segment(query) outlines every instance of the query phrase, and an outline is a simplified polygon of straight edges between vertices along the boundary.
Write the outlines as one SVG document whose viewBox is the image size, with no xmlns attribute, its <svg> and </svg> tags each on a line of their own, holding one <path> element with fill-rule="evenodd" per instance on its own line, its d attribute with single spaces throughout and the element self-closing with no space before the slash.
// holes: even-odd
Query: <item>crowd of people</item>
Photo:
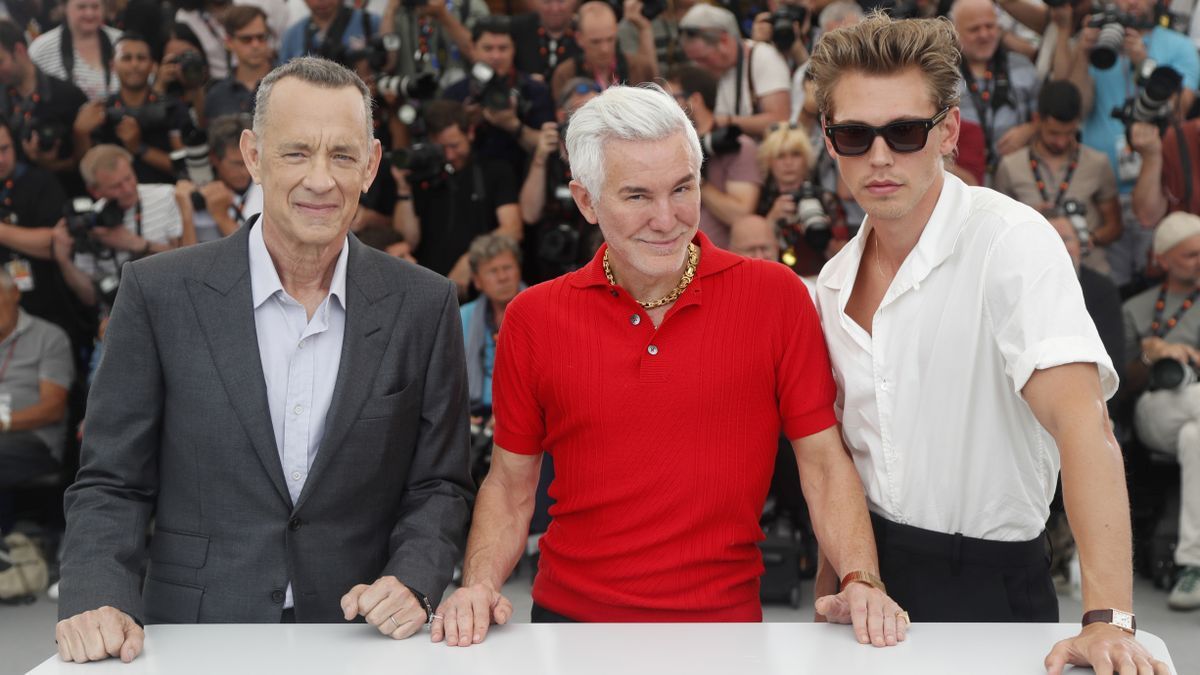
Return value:
<svg viewBox="0 0 1200 675">
<path fill-rule="evenodd" d="M 380 168 L 361 192 L 351 229 L 362 242 L 449 278 L 461 308 L 471 411 L 482 429 L 490 425 L 497 342 L 509 305 L 524 289 L 588 266 L 604 241 L 577 190 L 579 169 L 566 156 L 572 113 L 616 84 L 658 83 L 688 116 L 702 148 L 699 229 L 713 248 L 784 263 L 820 298 L 817 275 L 858 233 L 867 214 L 840 165 L 848 130 L 835 135 L 815 53 L 837 29 L 858 25 L 879 8 L 898 18 L 945 17 L 956 37 L 955 103 L 931 117 L 856 128 L 867 118 L 839 116 L 839 125 L 883 137 L 894 151 L 958 110 L 958 133 L 942 167 L 965 186 L 987 186 L 1038 210 L 1062 238 L 1121 390 L 1110 405 L 1121 440 L 1179 458 L 1183 495 L 1175 560 L 1182 570 L 1169 598 L 1174 609 L 1200 609 L 1200 388 L 1193 367 L 1200 364 L 1200 313 L 1189 312 L 1200 294 L 1200 106 L 1200 6 L 1142 0 L 1043 2 L 1030 0 L 728 2 L 624 0 L 440 0 L 367 3 L 199 0 L 67 0 L 61 5 L 8 1 L 0 21 L 0 293 L 21 307 L 0 317 L 0 490 L 56 469 L 67 443 L 68 391 L 83 388 L 105 349 L 104 333 L 126 262 L 232 236 L 264 209 L 263 187 L 247 165 L 244 137 L 262 120 L 255 96 L 270 70 L 306 54 L 339 62 L 365 81 L 373 104 L 372 133 L 383 147 Z"/>
</svg>

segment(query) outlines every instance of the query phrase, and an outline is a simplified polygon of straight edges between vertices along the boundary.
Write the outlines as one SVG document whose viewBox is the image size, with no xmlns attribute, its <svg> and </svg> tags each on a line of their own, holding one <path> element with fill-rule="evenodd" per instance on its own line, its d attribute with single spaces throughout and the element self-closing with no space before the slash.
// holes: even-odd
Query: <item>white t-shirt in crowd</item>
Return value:
<svg viewBox="0 0 1200 675">
<path fill-rule="evenodd" d="M 751 97 L 750 79 L 754 81 L 754 98 L 761 98 L 765 95 L 790 89 L 790 73 L 784 57 L 770 44 L 751 41 L 745 41 L 744 57 L 742 61 L 743 76 L 741 85 L 742 93 L 739 107 L 737 92 L 737 66 L 729 68 L 719 80 L 716 104 L 714 111 L 715 115 L 730 115 L 743 116 L 755 114 L 753 101 Z M 748 76 L 752 71 L 753 77 Z"/>
</svg>

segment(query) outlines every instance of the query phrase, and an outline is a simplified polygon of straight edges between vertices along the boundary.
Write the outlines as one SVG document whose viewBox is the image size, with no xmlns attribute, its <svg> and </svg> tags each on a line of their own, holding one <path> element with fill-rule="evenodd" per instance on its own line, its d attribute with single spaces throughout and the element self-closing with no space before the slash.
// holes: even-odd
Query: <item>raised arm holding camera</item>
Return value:
<svg viewBox="0 0 1200 675">
<path fill-rule="evenodd" d="M 602 88 L 620 83 L 635 84 L 653 80 L 658 74 L 652 39 L 640 41 L 638 52 L 626 53 L 621 50 L 617 40 L 618 18 L 612 4 L 599 0 L 592 0 L 579 6 L 577 39 L 581 52 L 573 58 L 562 61 L 555 69 L 550 81 L 552 94 L 557 98 L 563 96 L 566 82 L 576 77 L 586 77 L 594 80 Z M 629 14 L 629 20 L 636 21 L 643 32 L 649 31 L 649 22 L 640 14 L 641 2 L 634 2 L 630 6 L 639 11 Z"/>
<path fill-rule="evenodd" d="M 1142 164 L 1132 194 L 1133 211 L 1144 227 L 1153 227 L 1170 211 L 1183 211 L 1200 216 L 1200 118 L 1179 122 L 1173 122 L 1163 135 L 1157 125 L 1144 122 L 1134 122 L 1130 128 L 1130 143 L 1142 158 Z"/>
<path fill-rule="evenodd" d="M 262 211 L 263 199 L 261 186 L 253 182 L 239 148 L 241 132 L 251 127 L 249 115 L 233 115 L 213 119 L 208 131 L 210 154 L 207 158 L 212 168 L 212 178 L 196 186 L 190 179 L 177 182 L 178 191 L 186 196 L 192 208 L 196 242 L 202 242 L 214 240 L 229 235 L 248 222 L 251 217 Z"/>
<path fill-rule="evenodd" d="M 489 15 L 488 5 L 482 0 L 389 0 L 381 24 L 383 34 L 398 36 L 401 47 L 395 51 L 394 73 L 403 76 L 432 71 L 438 76 L 438 83 L 443 87 L 449 86 L 468 74 L 469 64 L 476 59 L 471 31 L 477 21 Z"/>
</svg>

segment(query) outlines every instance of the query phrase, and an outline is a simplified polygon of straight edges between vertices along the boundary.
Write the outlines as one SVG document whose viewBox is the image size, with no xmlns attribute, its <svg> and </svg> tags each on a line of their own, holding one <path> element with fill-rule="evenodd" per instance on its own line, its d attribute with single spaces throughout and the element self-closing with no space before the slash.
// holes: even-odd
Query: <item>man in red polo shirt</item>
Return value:
<svg viewBox="0 0 1200 675">
<path fill-rule="evenodd" d="M 792 441 L 814 526 L 827 558 L 842 577 L 842 592 L 817 600 L 816 611 L 833 621 L 854 624 L 858 641 L 883 647 L 903 639 L 908 618 L 883 591 L 863 491 L 841 440 L 833 410 L 835 388 L 817 315 L 800 278 L 780 264 L 743 258 L 719 249 L 698 231 L 700 147 L 693 126 L 668 94 L 654 86 L 610 88 L 572 115 L 566 141 L 575 179 L 569 187 L 586 220 L 598 224 L 606 242 L 589 266 L 519 294 L 506 311 L 494 374 L 495 445 L 490 472 L 479 491 L 464 567 L 463 586 L 435 612 L 432 639 L 462 646 L 482 641 L 491 621 L 507 622 L 513 607 L 498 591 L 521 555 L 532 513 L 542 451 L 551 453 L 555 463 L 553 522 L 541 541 L 540 569 L 533 587 L 533 621 L 645 622 L 762 621 L 758 582 L 762 571 L 759 517 L 769 485 L 780 427 Z"/>
</svg>

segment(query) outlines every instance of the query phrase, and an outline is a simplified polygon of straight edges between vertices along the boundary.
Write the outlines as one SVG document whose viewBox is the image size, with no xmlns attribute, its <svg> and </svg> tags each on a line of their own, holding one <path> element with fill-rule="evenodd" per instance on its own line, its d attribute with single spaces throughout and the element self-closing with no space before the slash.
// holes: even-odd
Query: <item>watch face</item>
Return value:
<svg viewBox="0 0 1200 675">
<path fill-rule="evenodd" d="M 1134 618 L 1132 614 L 1115 610 L 1113 610 L 1112 624 L 1122 629 L 1129 631 L 1134 630 L 1133 626 Z"/>
</svg>

